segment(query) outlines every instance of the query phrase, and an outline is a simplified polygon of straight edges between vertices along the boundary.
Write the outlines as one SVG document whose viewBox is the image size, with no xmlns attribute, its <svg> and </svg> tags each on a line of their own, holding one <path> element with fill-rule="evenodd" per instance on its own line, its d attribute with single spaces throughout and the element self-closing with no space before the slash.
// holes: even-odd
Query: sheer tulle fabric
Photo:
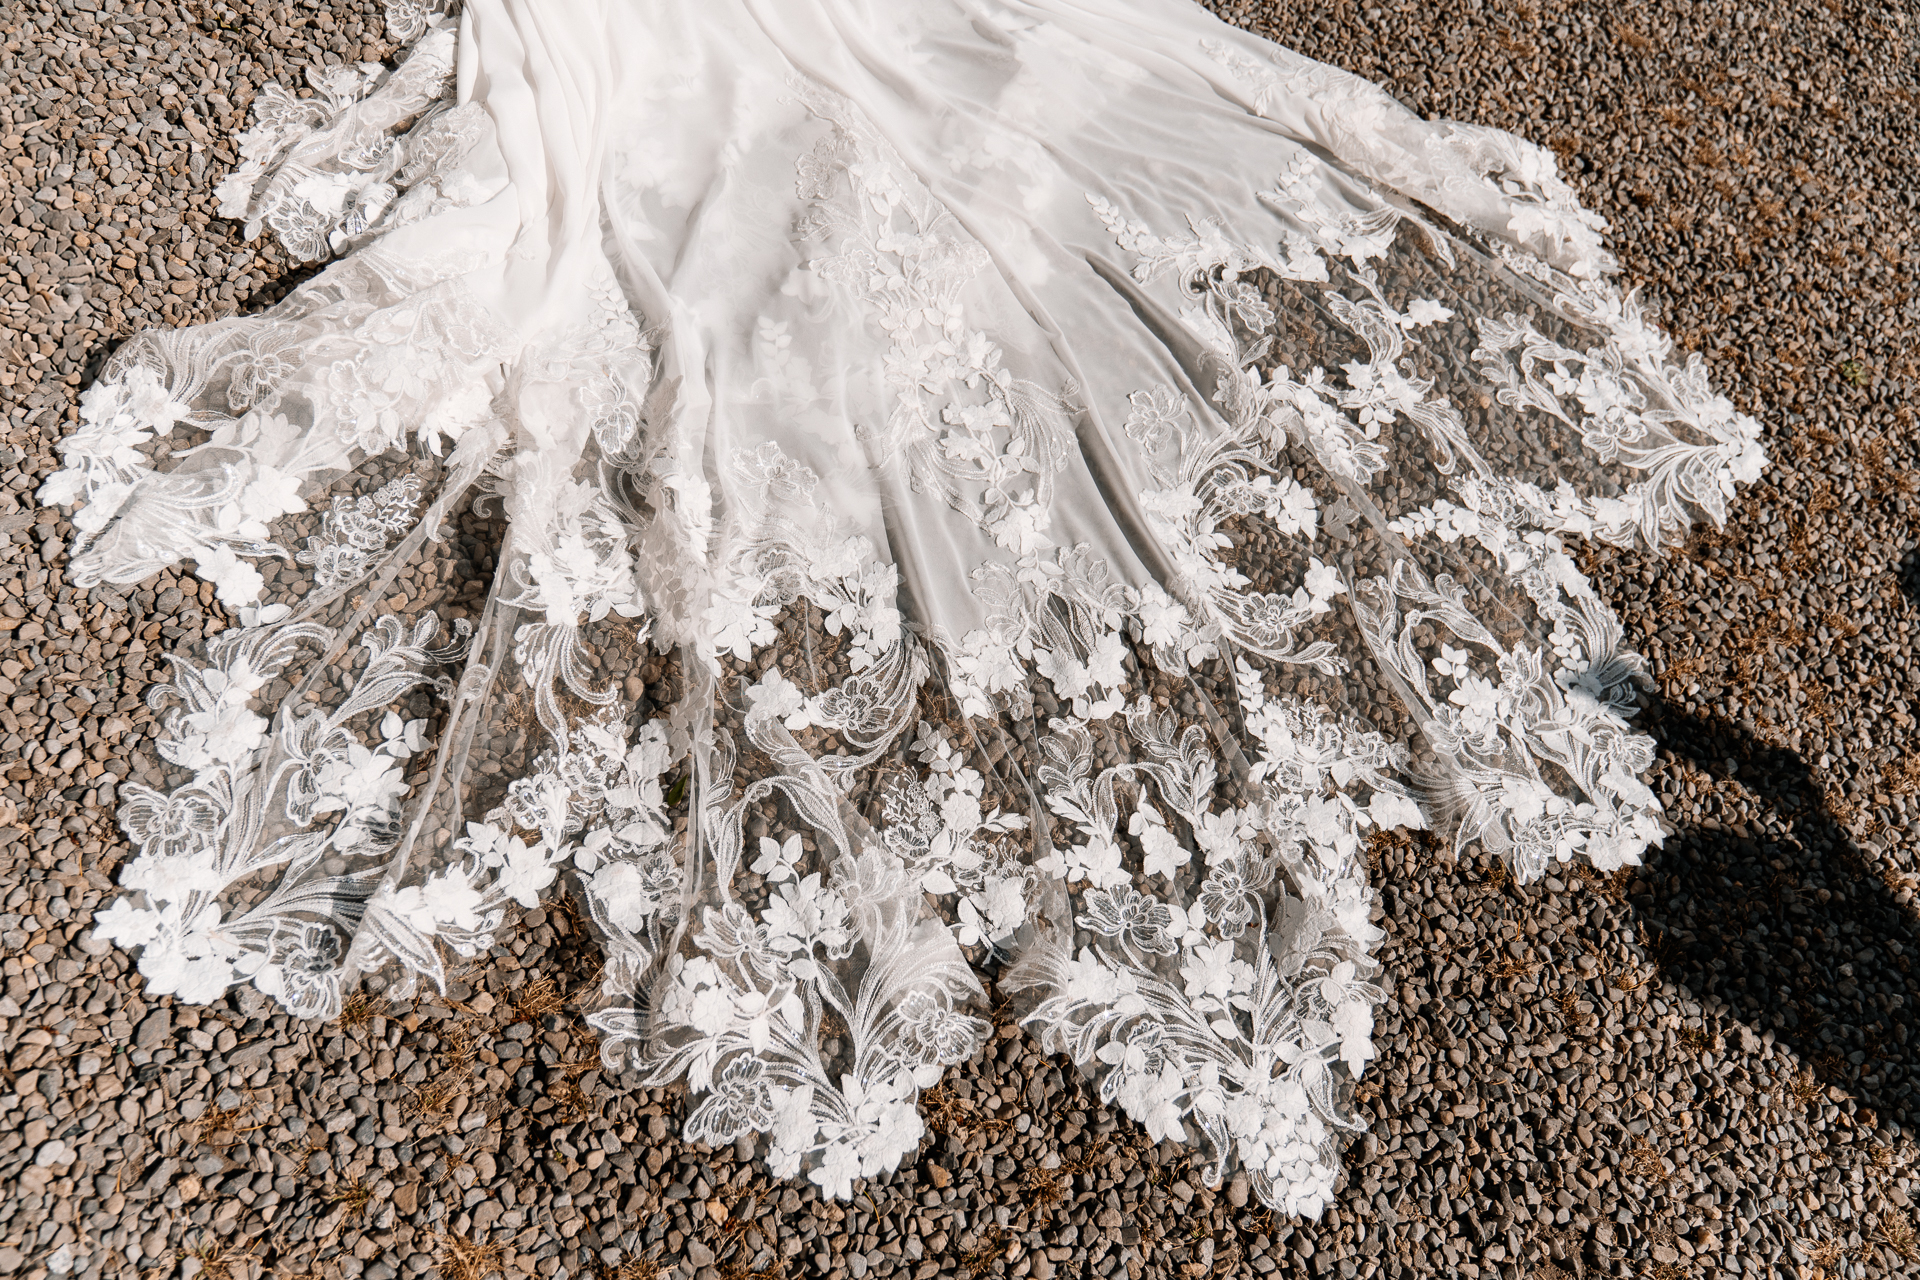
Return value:
<svg viewBox="0 0 1920 1280">
<path fill-rule="evenodd" d="M 174 666 L 158 754 L 121 793 L 134 855 L 100 933 L 135 948 L 151 990 L 201 1002 L 249 982 L 303 1016 L 328 1017 L 359 982 L 402 995 L 484 955 L 508 907 L 569 894 L 603 943 L 605 1066 L 693 1087 L 689 1140 L 758 1143 L 775 1169 L 841 1196 L 918 1148 L 917 1093 L 984 1042 L 981 975 L 1022 996 L 1025 1023 L 1157 1137 L 1196 1141 L 1282 1211 L 1317 1214 L 1333 1188 L 1346 1091 L 1372 1058 L 1370 842 L 1394 828 L 1433 827 L 1506 854 L 1523 880 L 1572 857 L 1617 868 L 1660 839 L 1647 739 L 1629 729 L 1639 665 L 1564 540 L 1667 543 L 1759 472 L 1758 435 L 1611 283 L 1599 233 L 1541 150 L 1499 131 L 1417 120 L 1374 86 L 1225 27 L 1179 0 L 471 0 L 455 26 L 413 1 L 390 11 L 406 63 L 316 70 L 309 95 L 263 94 L 224 208 L 332 265 L 267 313 L 130 341 L 93 389 L 45 500 L 76 505 L 75 581 L 124 584 L 189 560 L 240 622 Z"/>
</svg>

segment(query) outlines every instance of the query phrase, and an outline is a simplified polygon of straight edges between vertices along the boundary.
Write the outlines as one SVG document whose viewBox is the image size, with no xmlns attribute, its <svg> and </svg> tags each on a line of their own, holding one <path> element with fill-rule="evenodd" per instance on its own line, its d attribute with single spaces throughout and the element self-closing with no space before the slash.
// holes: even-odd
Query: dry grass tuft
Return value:
<svg viewBox="0 0 1920 1280">
<path fill-rule="evenodd" d="M 1837 1275 L 1842 1262 L 1854 1252 L 1835 1240 L 1820 1240 L 1800 1239 L 1795 1242 L 1797 1246 L 1809 1259 L 1817 1276 L 1830 1277 Z"/>
<path fill-rule="evenodd" d="M 463 1026 L 450 1027 L 441 1039 L 441 1052 L 444 1059 L 455 1069 L 464 1069 L 471 1065 L 475 1052 L 472 1033 Z"/>
<path fill-rule="evenodd" d="M 1920 1240 L 1910 1219 L 1905 1214 L 1890 1210 L 1880 1216 L 1878 1224 L 1878 1239 L 1899 1257 L 1910 1263 L 1920 1263 Z"/>
<path fill-rule="evenodd" d="M 1861 624 L 1855 619 L 1836 612 L 1828 612 L 1821 620 L 1834 634 L 1843 638 L 1851 638 L 1858 635 L 1862 629 Z"/>
<path fill-rule="evenodd" d="M 1613 27 L 1614 34 L 1623 43 L 1638 52 L 1649 52 L 1654 46 L 1654 41 L 1622 23 L 1615 23 Z"/>
<path fill-rule="evenodd" d="M 1811 1070 L 1803 1070 L 1790 1081 L 1787 1087 L 1791 1096 L 1803 1107 L 1813 1103 L 1825 1094 L 1825 1086 L 1814 1074 Z"/>
<path fill-rule="evenodd" d="M 1670 1175 L 1660 1154 L 1648 1143 L 1641 1140 L 1623 1162 L 1623 1168 L 1630 1173 L 1652 1183 L 1664 1182 Z"/>
<path fill-rule="evenodd" d="M 387 1008 L 385 998 L 362 991 L 356 991 L 344 1000 L 340 1012 L 335 1021 L 342 1029 L 355 1029 L 369 1024 L 374 1017 L 384 1014 Z"/>
<path fill-rule="evenodd" d="M 357 1183 L 347 1187 L 326 1192 L 326 1197 L 330 1202 L 344 1206 L 348 1214 L 362 1212 L 372 1200 L 372 1190 L 364 1184 Z"/>
<path fill-rule="evenodd" d="M 1646 984 L 1650 979 L 1650 974 L 1629 971 L 1616 975 L 1613 979 L 1614 987 L 1624 992 L 1630 992 L 1638 989 Z"/>
<path fill-rule="evenodd" d="M 479 1280 L 500 1270 L 501 1247 L 496 1244 L 480 1244 L 449 1233 L 432 1233 L 439 1244 L 436 1264 L 444 1280 Z"/>
<path fill-rule="evenodd" d="M 659 1280 L 663 1270 L 655 1257 L 649 1256 L 641 1258 L 631 1258 L 624 1261 L 616 1267 L 602 1267 L 599 1280 Z"/>
<path fill-rule="evenodd" d="M 1486 971 L 1487 976 L 1495 980 L 1506 981 L 1528 976 L 1534 973 L 1539 967 L 1536 963 L 1523 961 L 1509 957 L 1489 967 Z"/>
<path fill-rule="evenodd" d="M 240 1120 L 251 1113 L 257 1104 L 253 1091 L 249 1090 L 243 1096 L 242 1104 L 236 1108 L 209 1107 L 194 1124 L 196 1142 L 200 1145 L 217 1148 L 233 1145 L 241 1134 L 253 1132 L 266 1127 L 266 1122 L 242 1126 Z"/>
<path fill-rule="evenodd" d="M 413 1092 L 412 1107 L 416 1114 L 426 1117 L 438 1117 L 446 1114 L 464 1082 L 463 1078 L 450 1072 L 434 1076 Z"/>
<path fill-rule="evenodd" d="M 1031 1167 L 1024 1173 L 1021 1184 L 1024 1202 L 1039 1208 L 1049 1208 L 1060 1203 L 1065 1198 L 1065 1183 L 1058 1169 Z"/>
<path fill-rule="evenodd" d="M 237 1280 L 248 1272 L 244 1265 L 251 1253 L 230 1251 L 225 1240 L 202 1234 L 195 1243 L 179 1250 L 176 1256 L 183 1260 L 191 1257 L 199 1263 L 200 1274 L 210 1280 Z"/>
<path fill-rule="evenodd" d="M 1631 869 L 1623 868 L 1610 873 L 1603 873 L 1585 862 L 1575 861 L 1566 865 L 1571 877 L 1609 902 L 1617 904 L 1624 902 L 1632 876 Z"/>
<path fill-rule="evenodd" d="M 991 1268 L 994 1262 L 1005 1255 L 1008 1237 L 1004 1228 L 995 1225 L 983 1230 L 973 1248 L 962 1250 L 956 1259 L 969 1277 L 977 1277 Z"/>
<path fill-rule="evenodd" d="M 1399 830 L 1385 830 L 1375 827 L 1367 836 L 1365 857 L 1370 873 L 1377 877 L 1381 874 L 1384 861 L 1390 856 L 1403 861 L 1411 861 L 1421 845 L 1418 840 Z"/>
<path fill-rule="evenodd" d="M 1862 453 L 1862 468 L 1875 491 L 1887 496 L 1913 496 L 1920 493 L 1920 473 L 1894 466 L 1889 457 L 1891 446 L 1883 436 L 1868 443 Z"/>
<path fill-rule="evenodd" d="M 769 1267 L 757 1270 L 749 1270 L 744 1262 L 735 1262 L 722 1271 L 722 1280 L 784 1280 L 785 1274 L 783 1262 L 777 1257 Z"/>
<path fill-rule="evenodd" d="M 554 1101 L 554 1117 L 560 1124 L 575 1124 L 587 1119 L 594 1113 L 591 1099 L 571 1075 L 547 1084 L 546 1096 Z"/>
<path fill-rule="evenodd" d="M 983 1115 L 977 1104 L 953 1094 L 943 1083 L 923 1093 L 920 1100 L 923 1113 L 930 1128 L 944 1135 L 993 1134 L 1011 1125 L 1011 1117 Z"/>
<path fill-rule="evenodd" d="M 514 1001 L 514 1022 L 533 1022 L 551 1014 L 556 1014 L 562 1009 L 564 1002 L 556 984 L 551 977 L 542 976 L 527 983 Z"/>
<path fill-rule="evenodd" d="M 1920 792 L 1920 751 L 1909 750 L 1900 761 L 1887 770 L 1885 786 L 1891 794 L 1899 796 L 1910 795 Z"/>
</svg>

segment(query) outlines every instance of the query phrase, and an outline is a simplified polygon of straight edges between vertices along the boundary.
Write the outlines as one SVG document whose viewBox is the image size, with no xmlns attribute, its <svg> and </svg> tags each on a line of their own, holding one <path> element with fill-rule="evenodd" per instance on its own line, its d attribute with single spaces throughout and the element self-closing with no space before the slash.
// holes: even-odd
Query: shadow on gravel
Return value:
<svg viewBox="0 0 1920 1280">
<path fill-rule="evenodd" d="M 262 314 L 281 301 L 298 286 L 320 274 L 330 263 L 320 262 L 300 266 L 256 290 L 238 303 L 232 315 L 246 317 Z M 108 362 L 133 334 L 148 328 L 167 330 L 170 326 L 151 319 L 128 333 L 100 338 L 89 345 L 80 360 L 83 389 L 90 386 L 102 375 Z"/>
<path fill-rule="evenodd" d="M 1663 976 L 1688 988 L 1694 1000 L 1715 997 L 1754 1034 L 1771 1029 L 1825 1084 L 1837 1086 L 1880 1117 L 1907 1126 L 1920 1120 L 1920 975 L 1920 921 L 1899 904 L 1847 830 L 1828 810 L 1807 762 L 1790 749 L 1769 746 L 1738 726 L 1713 717 L 1691 715 L 1658 698 L 1636 723 L 1668 750 L 1719 782 L 1732 777 L 1793 824 L 1792 836 L 1702 827 L 1680 830 L 1653 853 L 1631 900 Z"/>
<path fill-rule="evenodd" d="M 1920 547 L 1908 552 L 1903 558 L 1898 570 L 1898 578 L 1899 586 L 1910 602 L 1920 606 Z"/>
</svg>

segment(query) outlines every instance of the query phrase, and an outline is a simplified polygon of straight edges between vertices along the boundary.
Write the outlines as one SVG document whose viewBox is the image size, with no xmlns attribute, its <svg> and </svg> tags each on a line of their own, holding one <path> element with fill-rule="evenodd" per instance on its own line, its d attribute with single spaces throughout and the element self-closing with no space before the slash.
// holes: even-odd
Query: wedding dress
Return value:
<svg viewBox="0 0 1920 1280">
<path fill-rule="evenodd" d="M 189 560 L 240 623 L 174 659 L 154 761 L 120 789 L 120 818 L 136 850 L 97 932 L 134 949 L 150 992 L 203 1003 L 248 982 L 303 1017 L 328 1018 L 357 983 L 401 997 L 487 955 L 508 908 L 571 895 L 606 955 L 597 1027 L 607 1069 L 692 1087 L 689 1141 L 758 1143 L 775 1170 L 839 1197 L 917 1150 L 917 1094 L 989 1039 L 981 977 L 991 972 L 1048 1051 L 1066 1053 L 1155 1138 L 1204 1143 L 1214 1178 L 1238 1167 L 1278 1210 L 1317 1216 L 1330 1197 L 1378 1001 L 1368 850 L 1390 829 L 1430 827 L 1505 855 L 1523 881 L 1570 857 L 1619 868 L 1661 839 L 1648 739 L 1629 728 L 1641 667 L 1566 542 L 1670 544 L 1760 473 L 1759 433 L 1607 278 L 1615 264 L 1547 152 L 1498 130 L 1415 118 L 1374 85 L 1224 26 L 1184 0 L 469 0 L 456 23 L 417 0 L 390 0 L 403 64 L 315 67 L 308 93 L 262 92 L 222 209 L 328 267 L 267 312 L 129 340 L 91 390 L 43 501 L 74 505 L 73 581 L 128 584 Z"/>
</svg>

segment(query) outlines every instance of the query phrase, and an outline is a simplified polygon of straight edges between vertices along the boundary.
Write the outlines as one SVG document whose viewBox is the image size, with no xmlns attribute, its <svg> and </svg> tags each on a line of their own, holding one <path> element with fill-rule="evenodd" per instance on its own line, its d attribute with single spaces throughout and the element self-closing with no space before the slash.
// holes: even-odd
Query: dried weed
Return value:
<svg viewBox="0 0 1920 1280">
<path fill-rule="evenodd" d="M 495 1244 L 480 1244 L 454 1234 L 433 1232 L 439 1246 L 435 1264 L 444 1280 L 479 1280 L 500 1270 L 501 1245 Z"/>
</svg>

